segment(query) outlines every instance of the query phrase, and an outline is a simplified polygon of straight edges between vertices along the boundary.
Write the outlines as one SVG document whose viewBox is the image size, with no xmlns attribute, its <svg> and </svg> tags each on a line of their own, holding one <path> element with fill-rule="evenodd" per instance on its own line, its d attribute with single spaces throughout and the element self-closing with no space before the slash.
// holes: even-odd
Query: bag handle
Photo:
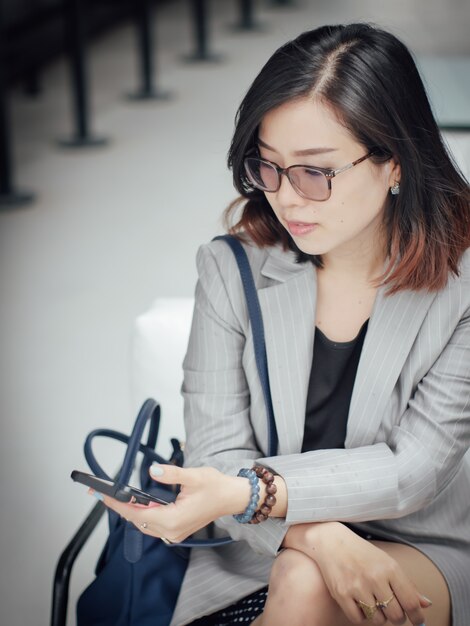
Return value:
<svg viewBox="0 0 470 626">
<path fill-rule="evenodd" d="M 115 430 L 101 428 L 91 431 L 85 440 L 85 456 L 88 464 L 93 474 L 106 480 L 113 480 L 103 469 L 97 461 L 94 453 L 91 448 L 92 441 L 98 437 L 102 437 L 118 441 L 127 445 L 130 439 L 130 436 Z M 155 462 L 162 464 L 169 462 L 154 451 L 156 450 L 147 444 L 140 443 L 138 452 L 142 452 L 145 457 L 149 459 L 150 463 Z"/>
<path fill-rule="evenodd" d="M 92 449 L 92 442 L 97 437 L 106 437 L 120 441 L 127 444 L 125 456 L 117 480 L 122 484 L 127 484 L 130 479 L 138 452 L 143 452 L 146 465 L 150 466 L 151 462 L 154 461 L 166 463 L 155 451 L 160 422 L 160 405 L 153 399 L 147 399 L 143 404 L 136 419 L 131 435 L 128 436 L 116 431 L 107 429 L 96 429 L 87 436 L 84 446 L 84 452 L 86 460 L 92 471 L 97 476 L 108 480 L 112 480 L 97 461 Z M 150 426 L 146 445 L 141 443 L 142 435 L 146 425 L 150 419 Z"/>
<path fill-rule="evenodd" d="M 268 419 L 268 456 L 276 456 L 278 448 L 278 437 L 270 389 L 267 357 L 263 321 L 257 292 L 247 254 L 240 241 L 232 235 L 224 235 L 213 238 L 217 240 L 223 240 L 229 245 L 236 259 L 241 277 L 248 309 L 253 338 L 256 364 L 262 388 Z"/>
<path fill-rule="evenodd" d="M 120 483 L 125 484 L 129 482 L 138 452 L 142 452 L 144 456 L 141 468 L 141 482 L 147 475 L 148 469 L 153 461 L 166 464 L 169 462 L 155 452 L 154 448 L 156 444 L 160 421 L 160 405 L 153 399 L 147 399 L 140 409 L 130 436 L 108 429 L 96 429 L 89 434 L 85 442 L 85 454 L 87 462 L 95 475 L 106 479 L 111 480 L 98 463 L 92 449 L 92 440 L 99 436 L 110 438 L 128 444 L 118 479 Z M 131 524 L 126 522 L 124 542 L 124 553 L 126 560 L 132 563 L 136 562 L 141 558 L 143 547 L 143 535 Z M 180 543 L 172 544 L 168 547 L 182 548 L 205 547 L 220 547 L 232 543 L 233 539 L 229 536 L 217 538 L 201 539 L 189 538 Z M 172 439 L 173 449 L 172 459 L 179 464 L 181 452 L 177 440 Z M 141 443 L 144 428 L 150 419 L 150 427 L 146 445 Z M 119 519 L 113 519 L 113 515 L 110 515 L 110 522 L 111 526 L 115 525 Z"/>
</svg>

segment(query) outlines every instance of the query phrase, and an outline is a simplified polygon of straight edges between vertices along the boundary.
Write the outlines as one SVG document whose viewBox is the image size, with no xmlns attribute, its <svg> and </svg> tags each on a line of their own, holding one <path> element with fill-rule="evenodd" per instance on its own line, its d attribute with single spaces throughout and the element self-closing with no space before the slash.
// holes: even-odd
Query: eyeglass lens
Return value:
<svg viewBox="0 0 470 626">
<path fill-rule="evenodd" d="M 320 171 L 302 166 L 292 166 L 287 172 L 288 177 L 295 190 L 305 197 L 314 200 L 322 200 L 329 198 L 329 188 L 328 181 L 324 174 Z M 280 179 L 281 175 L 275 167 L 269 163 L 256 158 L 245 158 L 245 167 L 247 175 L 251 183 L 259 189 L 269 192 L 274 192 L 279 189 L 281 181 Z"/>
</svg>

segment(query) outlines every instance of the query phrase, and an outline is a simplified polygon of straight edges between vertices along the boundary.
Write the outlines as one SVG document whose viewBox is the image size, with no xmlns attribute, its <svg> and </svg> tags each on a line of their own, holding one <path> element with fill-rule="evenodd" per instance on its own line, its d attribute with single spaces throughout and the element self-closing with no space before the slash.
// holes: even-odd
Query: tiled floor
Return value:
<svg viewBox="0 0 470 626">
<path fill-rule="evenodd" d="M 18 92 L 11 96 L 18 183 L 38 193 L 35 205 L 0 213 L 0 330 L 1 360 L 0 383 L 2 500 L 1 513 L 1 622 L 10 626 L 48 623 L 52 573 L 59 553 L 90 506 L 90 499 L 68 479 L 71 468 L 84 466 L 81 447 L 86 432 L 98 425 L 127 429 L 136 405 L 130 390 L 130 345 L 134 318 L 157 296 L 192 295 L 195 279 L 194 256 L 198 245 L 222 230 L 219 216 L 234 194 L 225 162 L 236 107 L 252 78 L 274 48 L 306 28 L 326 23 L 366 19 L 394 30 L 412 47 L 425 73 L 436 111 L 443 121 L 470 122 L 470 73 L 469 6 L 467 0 L 400 0 L 396 2 L 331 0 L 297 0 L 295 9 L 272 9 L 267 1 L 257 3 L 265 31 L 259 34 L 233 33 L 226 27 L 235 21 L 235 1 L 214 1 L 213 49 L 226 55 L 222 64 L 186 65 L 179 58 L 191 48 L 184 0 L 176 0 L 162 9 L 158 23 L 160 85 L 174 91 L 174 100 L 162 103 L 129 103 L 120 96 L 134 84 L 133 32 L 130 24 L 120 28 L 91 46 L 90 60 L 95 130 L 110 137 L 109 145 L 103 149 L 64 152 L 55 147 L 53 139 L 70 132 L 66 67 L 60 60 L 43 75 L 43 93 L 37 101 L 28 101 Z M 72 607 L 79 590 L 89 580 L 103 530 L 80 558 L 72 582 Z M 463 170 L 470 174 L 470 135 L 448 135 L 447 140 Z M 178 182 L 183 171 L 186 183 Z"/>
</svg>

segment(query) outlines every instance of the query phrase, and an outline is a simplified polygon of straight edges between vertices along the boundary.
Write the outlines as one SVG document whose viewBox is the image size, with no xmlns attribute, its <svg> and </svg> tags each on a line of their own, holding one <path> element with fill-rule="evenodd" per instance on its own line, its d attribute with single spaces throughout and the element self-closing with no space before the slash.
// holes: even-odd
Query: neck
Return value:
<svg viewBox="0 0 470 626">
<path fill-rule="evenodd" d="M 335 250 L 321 256 L 324 264 L 323 272 L 339 278 L 343 277 L 348 280 L 356 280 L 368 282 L 372 281 L 377 278 L 383 273 L 386 256 L 384 252 L 384 247 L 371 244 L 366 247 L 362 247 L 358 250 L 347 249 L 339 250 Z"/>
</svg>

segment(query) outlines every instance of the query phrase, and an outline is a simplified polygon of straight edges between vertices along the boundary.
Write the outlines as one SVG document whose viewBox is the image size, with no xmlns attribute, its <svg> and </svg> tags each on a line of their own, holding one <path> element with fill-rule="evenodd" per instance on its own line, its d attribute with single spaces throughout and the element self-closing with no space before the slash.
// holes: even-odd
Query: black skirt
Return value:
<svg viewBox="0 0 470 626">
<path fill-rule="evenodd" d="M 262 589 L 255 592 L 239 600 L 234 604 L 216 612 L 193 621 L 189 626 L 227 626 L 245 624 L 250 624 L 256 617 L 262 613 L 265 605 L 268 588 L 267 586 Z"/>
</svg>

